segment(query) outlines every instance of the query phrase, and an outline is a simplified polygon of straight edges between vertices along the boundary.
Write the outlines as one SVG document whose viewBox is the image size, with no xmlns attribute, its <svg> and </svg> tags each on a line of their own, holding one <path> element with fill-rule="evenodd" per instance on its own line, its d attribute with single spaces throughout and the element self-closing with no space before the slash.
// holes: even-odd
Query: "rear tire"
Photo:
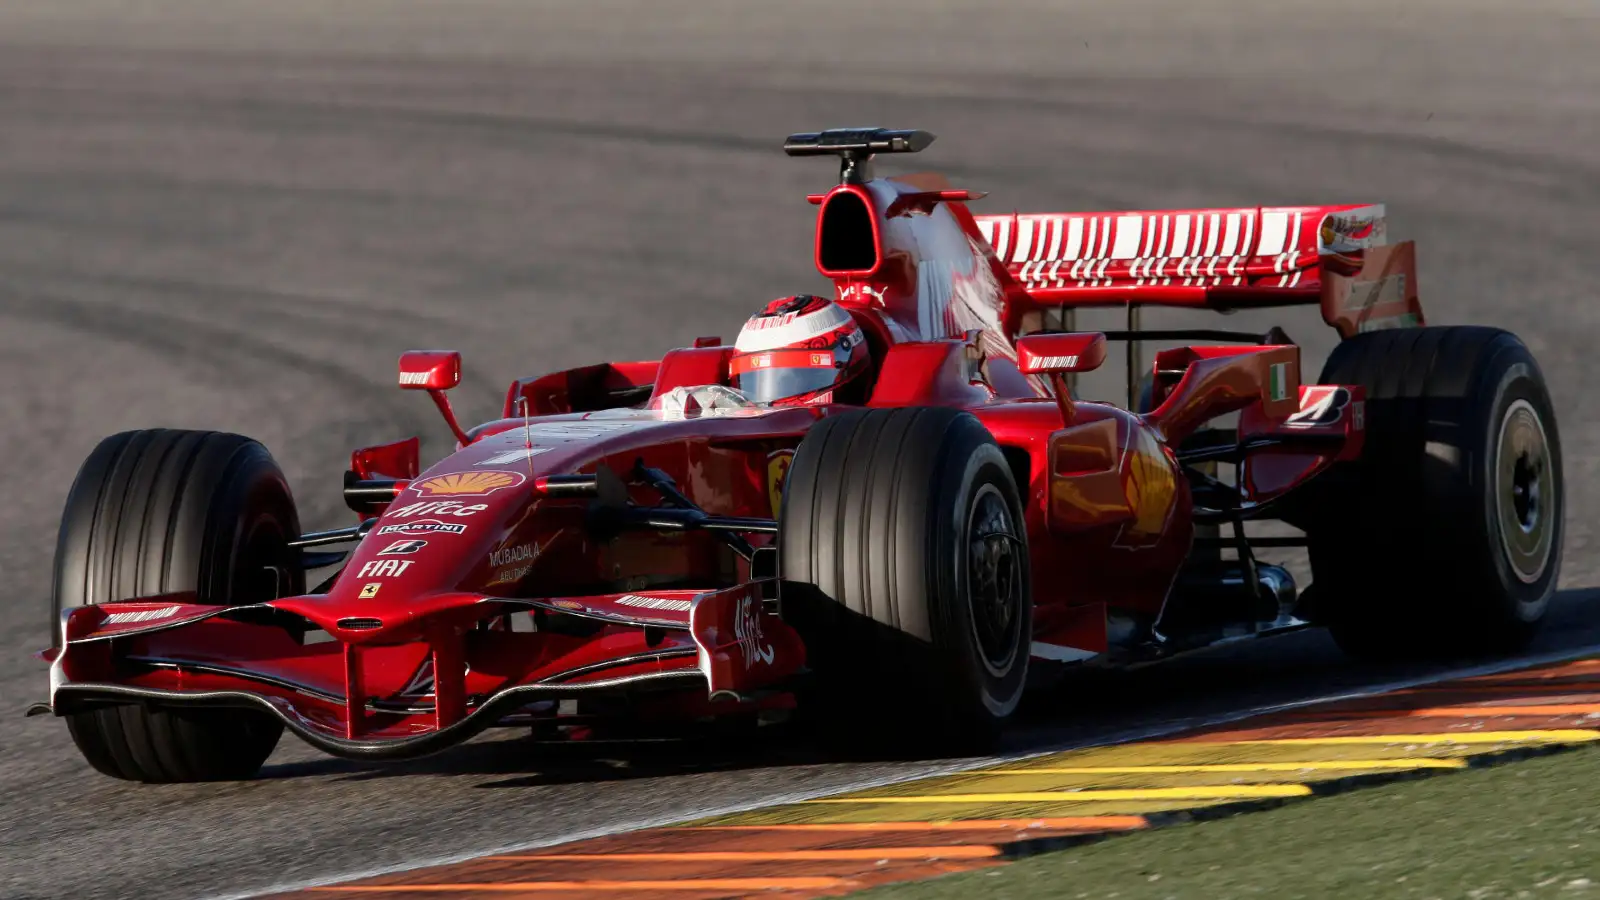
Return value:
<svg viewBox="0 0 1600 900">
<path fill-rule="evenodd" d="M 1388 330 L 1357 335 L 1335 347 L 1319 383 L 1361 385 L 1367 390 L 1365 446 L 1362 459 L 1328 474 L 1324 499 L 1308 530 L 1317 619 L 1325 621 L 1343 650 L 1361 658 L 1392 659 L 1423 655 L 1477 655 L 1515 652 L 1526 646 L 1538 629 L 1557 584 L 1562 554 L 1564 487 L 1559 437 L 1548 391 L 1534 357 L 1514 334 L 1488 327 L 1431 327 Z"/>
<path fill-rule="evenodd" d="M 1021 698 L 1028 671 L 1032 608 L 1026 531 L 1020 498 L 1007 459 L 986 429 L 972 414 L 946 407 L 854 410 L 822 419 L 800 444 L 789 468 L 780 518 L 779 555 L 784 580 L 784 615 L 802 635 L 819 689 L 810 699 L 838 736 L 935 753 L 980 753 L 992 747 Z"/>
<path fill-rule="evenodd" d="M 58 646 L 60 613 L 67 608 L 172 592 L 195 591 L 201 604 L 243 605 L 304 592 L 304 573 L 288 541 L 299 534 L 299 520 L 286 480 L 266 449 L 255 441 L 234 434 L 159 429 L 123 433 L 104 439 L 83 464 L 67 498 L 56 549 L 52 631 Z M 114 778 L 146 782 L 190 782 L 249 778 L 257 772 L 280 739 L 283 724 L 263 712 L 228 709 L 165 709 L 127 703 L 68 714 L 65 718 L 76 745 L 94 768 Z"/>
</svg>

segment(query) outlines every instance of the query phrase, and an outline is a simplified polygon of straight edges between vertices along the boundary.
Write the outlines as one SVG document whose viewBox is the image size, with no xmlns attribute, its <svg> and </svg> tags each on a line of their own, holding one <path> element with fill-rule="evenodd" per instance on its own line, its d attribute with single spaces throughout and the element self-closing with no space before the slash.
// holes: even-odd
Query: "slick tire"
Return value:
<svg viewBox="0 0 1600 900">
<path fill-rule="evenodd" d="M 1558 582 L 1564 530 L 1564 477 L 1556 419 L 1542 374 L 1530 351 L 1515 335 L 1495 328 L 1451 326 L 1385 330 L 1358 335 L 1335 347 L 1319 383 L 1361 385 L 1367 390 L 1363 458 L 1328 473 L 1319 508 L 1307 527 L 1315 599 L 1311 614 L 1325 622 L 1345 652 L 1367 659 L 1495 655 L 1521 650 L 1537 631 Z"/>
<path fill-rule="evenodd" d="M 282 472 L 262 444 L 234 434 L 159 429 L 126 432 L 104 439 L 84 462 L 69 493 L 62 520 L 55 559 L 52 629 L 57 646 L 62 609 L 171 592 L 196 591 L 201 604 L 241 605 L 304 592 L 304 573 L 289 541 L 300 533 L 296 508 Z M 255 775 L 283 733 L 281 723 L 262 712 L 231 709 L 172 709 L 125 703 L 69 713 L 66 720 L 77 747 L 96 770 L 119 779 L 154 783 L 235 780 Z"/>
<path fill-rule="evenodd" d="M 805 640 L 809 665 L 817 680 L 809 718 L 856 746 L 919 753 L 979 754 L 992 747 L 1021 699 L 1028 671 L 1032 612 L 1027 539 L 1022 507 L 1012 469 L 991 435 L 972 414 L 946 407 L 855 410 L 822 419 L 799 445 L 789 468 L 780 512 L 779 539 L 783 613 Z"/>
</svg>

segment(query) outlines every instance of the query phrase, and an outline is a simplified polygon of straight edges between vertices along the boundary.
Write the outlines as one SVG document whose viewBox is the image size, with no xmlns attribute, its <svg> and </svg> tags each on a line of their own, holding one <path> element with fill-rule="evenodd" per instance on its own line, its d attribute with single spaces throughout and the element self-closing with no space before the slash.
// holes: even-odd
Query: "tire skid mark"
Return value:
<svg viewBox="0 0 1600 900">
<path fill-rule="evenodd" d="M 400 331 L 412 327 L 432 327 L 448 320 L 447 316 L 398 307 L 374 307 L 371 298 L 339 298 L 249 285 L 150 275 L 64 273 L 57 267 L 35 267 L 25 263 L 7 262 L 2 273 L 6 282 L 26 280 L 32 285 L 46 284 L 53 289 L 86 288 L 105 291 L 149 295 L 152 303 L 184 302 L 199 312 L 216 317 L 218 303 L 227 305 L 229 320 L 253 326 L 280 326 L 293 322 L 346 325 L 370 329 L 377 322 Z M 127 297 L 119 296 L 116 301 L 106 301 L 94 305 L 111 310 L 127 302 Z M 0 304 L 0 313 L 8 308 Z M 76 301 L 87 304 L 95 301 Z"/>
<path fill-rule="evenodd" d="M 392 424 L 419 425 L 425 421 L 414 405 L 401 403 L 398 390 L 374 379 L 372 373 L 354 370 L 317 355 L 300 353 L 256 336 L 252 331 L 229 329 L 149 309 L 83 301 L 35 287 L 25 291 L 36 300 L 10 301 L 0 297 L 0 316 L 56 327 L 116 344 L 131 345 L 169 359 L 202 363 L 220 376 L 255 385 L 259 374 L 242 368 L 241 361 L 260 367 L 276 378 L 312 376 L 322 389 L 358 395 L 363 415 Z"/>
</svg>

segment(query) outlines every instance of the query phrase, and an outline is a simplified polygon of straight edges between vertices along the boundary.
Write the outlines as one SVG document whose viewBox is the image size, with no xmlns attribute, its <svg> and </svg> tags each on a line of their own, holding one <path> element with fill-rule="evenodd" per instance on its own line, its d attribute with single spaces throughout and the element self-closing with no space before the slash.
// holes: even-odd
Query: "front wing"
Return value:
<svg viewBox="0 0 1600 900">
<path fill-rule="evenodd" d="M 316 640 L 315 595 L 235 608 L 197 604 L 189 594 L 73 608 L 62 613 L 60 648 L 42 654 L 51 664 L 50 701 L 29 711 L 61 715 L 107 703 L 255 708 L 273 715 L 299 737 L 330 754 L 354 758 L 402 758 L 431 753 L 507 721 L 555 719 L 562 699 L 626 696 L 629 711 L 644 718 L 694 717 L 782 702 L 782 686 L 803 669 L 806 654 L 799 638 L 763 601 L 763 580 L 721 590 L 657 592 L 562 598 L 512 599 L 462 593 L 427 597 L 428 615 L 400 642 L 370 643 L 344 627 L 330 628 L 332 639 Z M 528 611 L 533 631 L 514 630 L 511 614 Z"/>
</svg>

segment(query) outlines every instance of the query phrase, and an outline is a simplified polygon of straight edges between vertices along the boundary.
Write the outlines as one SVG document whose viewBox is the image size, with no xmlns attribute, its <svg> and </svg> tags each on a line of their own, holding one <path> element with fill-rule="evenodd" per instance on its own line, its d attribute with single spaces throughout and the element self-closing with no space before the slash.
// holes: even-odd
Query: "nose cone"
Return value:
<svg viewBox="0 0 1600 900">
<path fill-rule="evenodd" d="M 369 640 L 408 623 L 419 609 L 431 608 L 432 597 L 463 591 L 474 570 L 487 566 L 488 550 L 502 541 L 523 514 L 532 497 L 533 480 L 529 472 L 512 466 L 484 465 L 497 457 L 475 445 L 462 450 L 411 483 L 388 506 L 377 523 L 356 548 L 313 619 L 333 633 L 348 633 L 351 640 Z"/>
</svg>

